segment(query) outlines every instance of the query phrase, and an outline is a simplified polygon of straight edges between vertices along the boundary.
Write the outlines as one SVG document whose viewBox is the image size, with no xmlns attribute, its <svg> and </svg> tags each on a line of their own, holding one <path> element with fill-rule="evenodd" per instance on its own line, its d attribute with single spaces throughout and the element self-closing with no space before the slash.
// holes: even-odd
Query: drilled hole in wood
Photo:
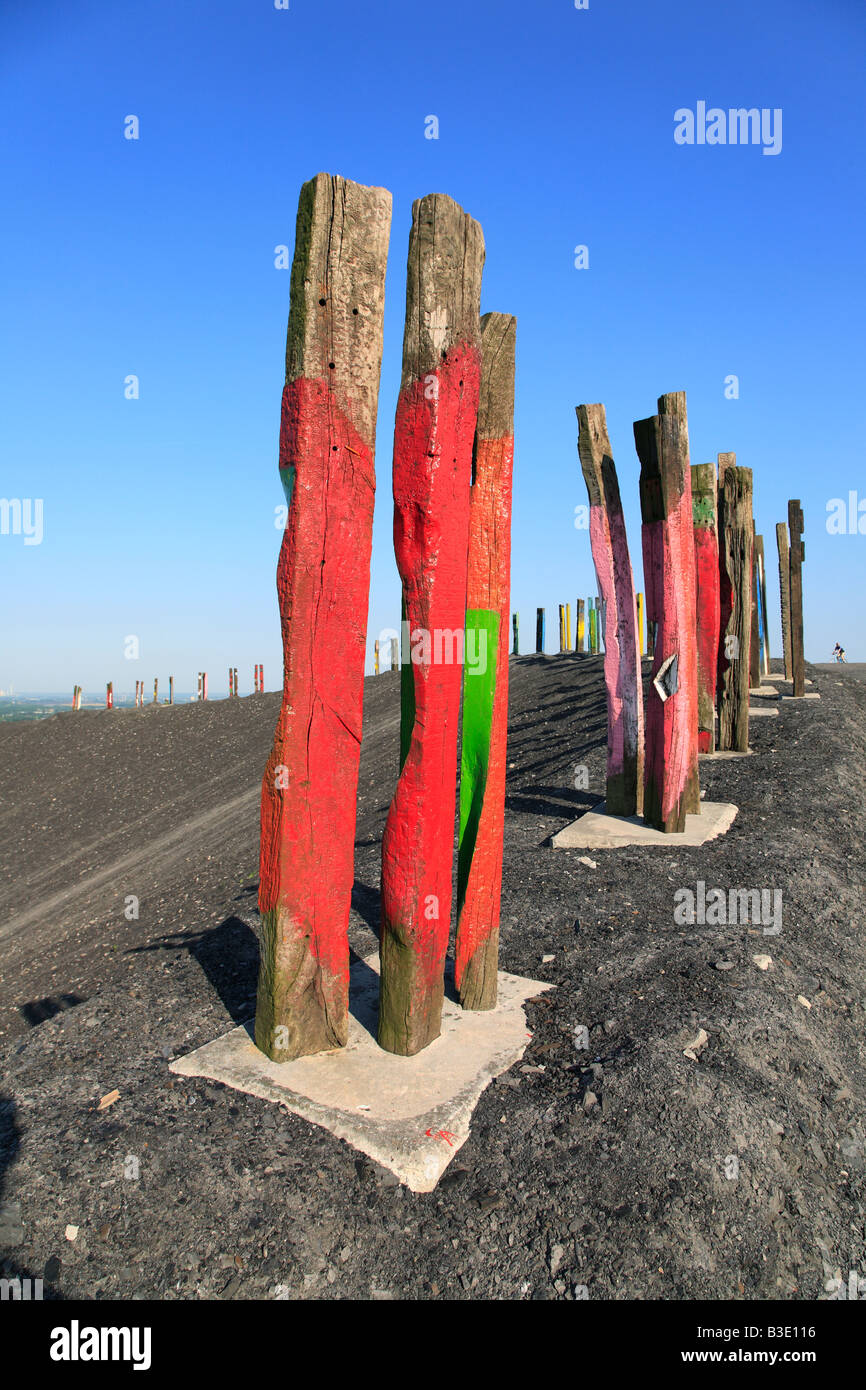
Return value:
<svg viewBox="0 0 866 1390">
<path fill-rule="evenodd" d="M 330 361 L 329 365 L 329 369 L 334 370 L 335 368 L 335 363 Z"/>
<path fill-rule="evenodd" d="M 356 308 L 352 310 L 353 315 L 357 316 L 359 312 L 360 311 Z"/>
<path fill-rule="evenodd" d="M 327 302 L 325 298 L 320 298 L 319 303 L 320 306 L 325 306 Z"/>
</svg>

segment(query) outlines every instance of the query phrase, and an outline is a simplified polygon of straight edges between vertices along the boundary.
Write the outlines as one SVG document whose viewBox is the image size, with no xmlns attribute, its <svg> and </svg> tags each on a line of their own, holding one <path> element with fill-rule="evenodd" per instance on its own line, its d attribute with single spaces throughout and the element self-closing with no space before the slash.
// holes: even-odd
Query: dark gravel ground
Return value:
<svg viewBox="0 0 866 1390">
<path fill-rule="evenodd" d="M 471 1135 L 434 1193 L 414 1196 L 343 1143 L 278 1107 L 206 1082 L 171 1077 L 167 1063 L 250 1015 L 255 989 L 258 784 L 278 709 L 276 694 L 223 703 L 71 715 L 1 727 L 0 892 L 0 1251 L 4 1273 L 44 1277 L 47 1295 L 89 1299 L 166 1298 L 824 1299 L 828 1281 L 866 1274 L 864 1168 L 863 768 L 866 686 L 836 670 L 808 669 L 822 700 L 781 705 L 779 718 L 753 721 L 754 758 L 701 765 L 708 797 L 735 801 L 741 812 L 727 836 L 700 849 L 551 851 L 548 837 L 594 801 L 603 787 L 605 718 L 600 658 L 528 658 L 513 660 L 501 957 L 504 969 L 550 980 L 557 989 L 528 1007 L 534 1037 L 522 1062 L 489 1088 L 478 1105 Z M 381 832 L 397 771 L 398 676 L 367 681 L 351 945 L 365 955 L 375 946 Z M 765 937 L 760 926 L 679 926 L 674 919 L 674 893 L 703 879 L 708 887 L 782 889 L 782 933 Z M 693 1061 L 683 1051 L 702 1027 L 709 1040 Z M 139 919 L 123 916 L 129 895 L 139 897 Z M 595 793 L 573 788 L 581 764 Z M 767 972 L 751 962 L 758 952 L 773 957 Z M 100 1112 L 99 1099 L 116 1089 L 120 1098 Z"/>
</svg>

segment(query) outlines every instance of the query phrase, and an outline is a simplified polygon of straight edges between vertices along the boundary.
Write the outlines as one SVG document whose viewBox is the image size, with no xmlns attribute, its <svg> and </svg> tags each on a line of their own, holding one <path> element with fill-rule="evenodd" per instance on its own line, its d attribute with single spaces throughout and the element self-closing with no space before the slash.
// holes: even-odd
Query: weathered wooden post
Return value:
<svg viewBox="0 0 866 1390">
<path fill-rule="evenodd" d="M 481 381 L 476 434 L 474 480 L 471 487 L 466 614 L 466 643 L 475 633 L 478 668 L 467 665 L 464 676 L 461 760 L 455 981 L 463 1008 L 479 1010 L 494 1008 L 496 1001 L 505 799 L 508 692 L 508 617 L 510 597 L 510 541 L 514 436 L 515 318 L 504 314 L 486 314 L 481 321 Z M 481 662 L 481 637 L 486 641 L 486 662 Z"/>
<path fill-rule="evenodd" d="M 106 689 L 106 708 L 110 710 L 113 708 L 113 682 L 108 682 Z"/>
<path fill-rule="evenodd" d="M 202 697 L 202 674 L 200 671 L 197 676 L 197 693 L 196 698 L 199 702 Z"/>
<path fill-rule="evenodd" d="M 720 635 L 717 692 L 719 723 L 718 747 L 720 751 L 748 751 L 749 714 L 752 548 L 752 470 L 737 467 L 735 453 L 720 453 L 718 457 L 718 526 L 720 569 Z"/>
<path fill-rule="evenodd" d="M 233 693 L 235 698 L 239 698 L 238 673 L 237 668 L 233 668 Z"/>
<path fill-rule="evenodd" d="M 347 1041 L 349 960 L 347 930 L 351 899 L 375 477 L 374 455 L 391 198 L 387 191 L 320 173 L 301 188 L 292 272 L 278 466 L 289 509 L 276 573 L 284 657 L 283 699 L 262 783 L 260 873 L 261 944 L 254 1040 L 267 1057 L 282 1063 Z"/>
<path fill-rule="evenodd" d="M 760 669 L 759 624 L 755 526 L 753 519 L 752 526 L 752 557 L 751 561 L 752 593 L 750 630 L 749 641 L 749 663 L 750 683 L 751 687 L 756 688 L 760 685 L 761 676 Z"/>
<path fill-rule="evenodd" d="M 380 673 L 380 665 L 379 642 L 377 638 L 374 642 L 374 673 L 377 677 Z"/>
<path fill-rule="evenodd" d="M 397 671 L 400 669 L 399 652 L 399 643 L 397 638 L 393 637 L 390 639 L 391 653 L 391 671 Z"/>
<path fill-rule="evenodd" d="M 536 634 L 536 653 L 543 653 L 545 638 L 545 611 L 542 607 L 537 609 Z"/>
<path fill-rule="evenodd" d="M 590 654 L 595 655 L 598 651 L 597 614 L 593 598 L 587 599 L 588 611 L 588 649 Z"/>
<path fill-rule="evenodd" d="M 451 905 L 457 740 L 460 709 L 461 665 L 443 645 L 465 625 L 473 445 L 477 420 L 481 368 L 480 293 L 484 246 L 480 227 L 452 199 L 437 193 L 414 203 L 410 237 L 402 381 L 395 425 L 393 478 L 395 552 L 403 586 L 403 610 L 413 648 L 404 691 L 401 771 L 383 835 L 382 879 L 381 983 L 378 1040 L 383 1049 L 403 1055 L 415 1054 L 439 1035 Z"/>
<path fill-rule="evenodd" d="M 584 650 L 585 634 L 585 608 L 583 599 L 577 599 L 576 604 L 576 636 L 575 651 L 583 653 Z"/>
<path fill-rule="evenodd" d="M 658 415 L 634 424 L 635 442 L 641 465 L 640 486 L 644 567 L 648 606 L 657 624 L 653 658 L 652 683 L 647 697 L 644 818 L 647 823 L 668 833 L 685 830 L 685 816 L 700 812 L 698 762 L 697 661 L 694 533 L 685 392 L 663 394 L 658 401 Z"/>
<path fill-rule="evenodd" d="M 174 685 L 174 679 L 173 675 L 170 675 L 169 680 L 169 705 L 173 705 Z"/>
<path fill-rule="evenodd" d="M 564 653 L 566 649 L 565 644 L 565 609 L 563 604 L 559 604 L 559 648 L 560 654 Z"/>
<path fill-rule="evenodd" d="M 515 612 L 512 619 L 513 627 L 513 655 L 518 656 L 519 654 L 519 614 Z"/>
<path fill-rule="evenodd" d="M 694 528 L 698 681 L 698 751 L 712 754 L 715 750 L 715 711 L 720 621 L 719 575 L 719 551 L 717 521 L 717 495 L 716 472 L 714 463 L 691 465 L 692 503 Z"/>
<path fill-rule="evenodd" d="M 636 607 L 639 645 L 639 652 L 642 658 L 646 651 L 645 642 L 644 596 L 642 592 L 638 592 L 636 596 Z"/>
<path fill-rule="evenodd" d="M 803 541 L 804 519 L 799 500 L 790 500 L 788 504 L 788 526 L 790 537 L 789 566 L 789 588 L 790 598 L 793 695 L 803 697 L 805 692 L 804 639 L 802 577 L 802 564 L 805 557 L 805 549 Z"/>
<path fill-rule="evenodd" d="M 578 405 L 576 412 L 579 424 L 578 451 L 589 500 L 589 526 L 592 555 L 599 584 L 605 627 L 604 664 L 608 719 L 606 809 L 611 814 L 630 816 L 642 813 L 644 793 L 644 725 L 643 700 L 635 592 L 623 510 L 607 427 L 605 410 L 603 404 Z"/>
<path fill-rule="evenodd" d="M 208 696 L 208 672 L 202 672 L 202 700 L 207 702 Z"/>
<path fill-rule="evenodd" d="M 760 633 L 762 669 L 764 675 L 769 676 L 770 672 L 770 657 L 769 626 L 766 587 L 766 569 L 763 537 L 760 535 L 755 538 L 758 551 L 758 576 L 761 629 Z"/>
<path fill-rule="evenodd" d="M 790 589 L 789 553 L 787 524 L 783 522 L 776 525 L 776 532 L 779 569 L 781 625 L 785 679 L 793 680 L 791 634 Z"/>
</svg>

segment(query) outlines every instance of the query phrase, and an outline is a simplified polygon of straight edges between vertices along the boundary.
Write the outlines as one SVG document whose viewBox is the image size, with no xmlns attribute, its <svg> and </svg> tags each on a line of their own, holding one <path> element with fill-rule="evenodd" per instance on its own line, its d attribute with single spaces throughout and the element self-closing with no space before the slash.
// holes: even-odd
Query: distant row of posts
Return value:
<svg viewBox="0 0 866 1390">
<path fill-rule="evenodd" d="M 605 606 L 600 596 L 576 600 L 574 643 L 572 647 L 572 613 L 570 604 L 559 604 L 559 652 L 564 653 L 574 651 L 579 653 L 598 654 L 603 651 L 604 612 Z M 546 617 L 544 608 L 538 607 L 536 614 L 536 654 L 543 654 L 545 645 Z M 636 597 L 639 640 L 641 657 L 645 654 L 646 648 L 644 609 L 644 596 L 639 592 Z M 519 635 L 519 614 L 515 612 L 512 617 L 512 655 L 520 656 Z"/>
<path fill-rule="evenodd" d="M 199 672 L 197 676 L 197 686 L 196 701 L 208 700 L 208 672 Z M 254 693 L 264 693 L 264 673 L 263 664 L 257 663 L 254 667 Z M 233 667 L 229 671 L 229 698 L 237 698 L 239 694 L 238 669 Z M 135 682 L 134 706 L 139 709 L 145 705 L 145 681 L 139 680 Z M 73 689 L 72 710 L 77 711 L 82 708 L 83 687 L 76 684 Z M 110 710 L 114 709 L 114 688 L 113 681 L 108 681 L 106 685 L 105 709 Z M 169 676 L 168 705 L 174 705 L 174 676 Z M 159 704 L 159 687 L 158 678 L 154 678 L 152 704 Z"/>
</svg>

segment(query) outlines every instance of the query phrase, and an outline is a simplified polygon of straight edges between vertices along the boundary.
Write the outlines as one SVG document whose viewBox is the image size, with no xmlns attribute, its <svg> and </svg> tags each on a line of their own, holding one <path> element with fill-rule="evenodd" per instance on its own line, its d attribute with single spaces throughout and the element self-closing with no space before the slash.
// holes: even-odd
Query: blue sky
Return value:
<svg viewBox="0 0 866 1390">
<path fill-rule="evenodd" d="M 571 0 L 442 0 L 438 5 L 310 0 L 210 0 L 206 5 L 4 0 L 0 22 L 4 308 L 0 363 L 0 496 L 44 499 L 43 543 L 0 534 L 0 688 L 96 690 L 112 678 L 119 693 L 174 673 L 179 689 L 194 689 L 197 670 L 208 669 L 212 694 L 225 692 L 228 665 L 238 665 L 242 693 L 251 689 L 253 663 L 264 661 L 267 688 L 279 686 L 281 658 L 274 578 L 280 536 L 273 517 L 282 500 L 276 458 L 290 274 L 274 267 L 274 247 L 292 243 L 299 185 L 319 169 L 389 188 L 394 197 L 377 454 L 378 482 L 368 642 L 399 618 L 399 587 L 391 540 L 391 446 L 399 370 L 411 201 L 433 190 L 449 193 L 483 224 L 487 250 L 482 307 L 518 315 L 518 356 L 512 590 L 525 650 L 532 641 L 536 606 L 547 607 L 548 650 L 555 649 L 557 604 L 596 592 L 587 532 L 574 529 L 574 508 L 587 500 L 577 458 L 575 404 L 604 401 L 639 575 L 640 521 L 632 421 L 653 413 L 660 392 L 687 390 L 693 463 L 731 449 L 755 473 L 756 517 L 769 557 L 771 639 L 779 649 L 774 525 L 799 496 L 806 518 L 806 655 L 822 661 L 839 638 L 852 659 L 866 659 L 866 535 L 827 533 L 827 502 L 853 492 L 866 504 L 860 407 L 864 374 L 863 189 L 865 11 L 859 0 L 731 0 L 723 5 L 597 0 L 579 12 Z M 697 105 L 783 109 L 782 153 L 768 157 L 760 146 L 676 145 L 674 111 Z M 124 638 L 140 637 L 140 661 L 124 660 Z M 140 139 L 124 139 L 124 117 L 138 115 Z M 139 400 L 124 399 L 124 379 L 139 376 Z M 425 139 L 425 116 L 439 117 L 439 140 Z M 589 268 L 575 269 L 575 246 L 589 247 Z M 725 399 L 725 377 L 739 377 L 739 399 Z"/>
</svg>

